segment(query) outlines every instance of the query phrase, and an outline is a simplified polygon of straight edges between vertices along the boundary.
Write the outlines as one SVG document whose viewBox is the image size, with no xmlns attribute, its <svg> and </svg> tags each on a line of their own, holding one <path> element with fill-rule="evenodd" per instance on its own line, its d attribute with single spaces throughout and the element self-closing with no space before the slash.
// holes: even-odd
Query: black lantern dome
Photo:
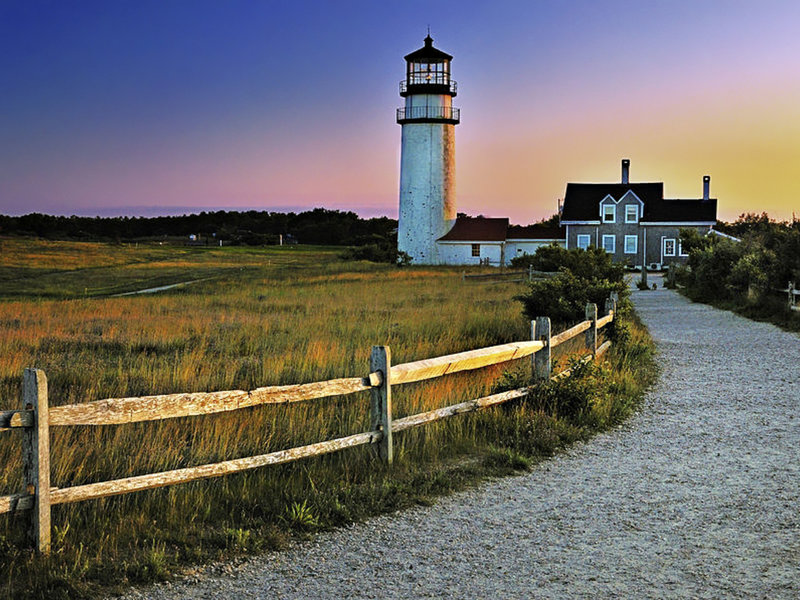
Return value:
<svg viewBox="0 0 800 600">
<path fill-rule="evenodd" d="M 457 89 L 457 83 L 450 78 L 450 63 L 454 57 L 434 47 L 432 38 L 427 34 L 423 47 L 403 57 L 407 61 L 406 80 L 400 82 L 400 96 L 405 97 L 412 94 L 445 94 L 456 97 Z"/>
</svg>

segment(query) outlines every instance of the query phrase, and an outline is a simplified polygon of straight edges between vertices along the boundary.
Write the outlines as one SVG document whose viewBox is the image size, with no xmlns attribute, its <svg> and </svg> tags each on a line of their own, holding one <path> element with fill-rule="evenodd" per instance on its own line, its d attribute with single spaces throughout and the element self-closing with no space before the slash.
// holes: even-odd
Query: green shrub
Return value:
<svg viewBox="0 0 800 600">
<path fill-rule="evenodd" d="M 763 213 L 759 215 L 742 215 L 734 224 L 721 224 L 719 229 L 740 237 L 740 241 L 714 236 L 701 236 L 697 231 L 681 230 L 682 246 L 689 254 L 686 268 L 676 269 L 669 279 L 669 284 L 683 286 L 687 295 L 694 300 L 715 304 L 736 310 L 752 318 L 768 319 L 790 329 L 800 329 L 800 320 L 788 310 L 786 299 L 777 290 L 784 289 L 789 281 L 800 281 L 800 221 L 776 222 Z"/>
<path fill-rule="evenodd" d="M 410 264 L 412 258 L 406 253 L 398 250 L 396 236 L 392 236 L 385 238 L 378 236 L 372 236 L 368 243 L 361 245 L 349 248 L 342 253 L 339 257 L 345 260 L 364 260 L 372 262 L 396 264 L 400 266 L 404 266 Z"/>
<path fill-rule="evenodd" d="M 607 297 L 608 299 L 613 291 L 618 294 L 623 303 L 630 293 L 624 282 L 615 282 L 604 279 L 577 277 L 570 271 L 566 270 L 553 277 L 545 280 L 534 281 L 528 284 L 528 289 L 524 294 L 514 297 L 523 304 L 523 312 L 528 319 L 532 320 L 539 316 L 548 316 L 554 324 L 572 324 L 577 321 L 582 321 L 585 316 L 585 307 L 587 303 L 595 303 L 602 314 Z"/>
<path fill-rule="evenodd" d="M 591 247 L 586 250 L 575 248 L 568 250 L 555 244 L 538 248 L 535 254 L 516 257 L 511 260 L 511 265 L 516 268 L 531 267 L 535 270 L 552 272 L 563 270 L 567 270 L 578 277 L 588 279 L 597 278 L 621 283 L 624 279 L 624 268 L 620 265 L 614 264 L 610 255 L 603 249 Z"/>
</svg>

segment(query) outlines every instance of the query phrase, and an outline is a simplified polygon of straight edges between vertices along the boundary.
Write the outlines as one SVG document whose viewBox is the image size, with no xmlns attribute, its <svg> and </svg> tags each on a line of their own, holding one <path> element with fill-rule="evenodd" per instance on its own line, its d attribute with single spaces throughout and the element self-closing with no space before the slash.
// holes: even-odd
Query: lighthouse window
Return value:
<svg viewBox="0 0 800 600">
<path fill-rule="evenodd" d="M 439 84 L 448 83 L 448 68 L 447 64 L 439 62 L 429 63 L 410 63 L 409 72 L 409 84 Z"/>
<path fill-rule="evenodd" d="M 472 244 L 471 247 L 471 255 L 474 257 L 480 257 L 480 244 Z"/>
</svg>

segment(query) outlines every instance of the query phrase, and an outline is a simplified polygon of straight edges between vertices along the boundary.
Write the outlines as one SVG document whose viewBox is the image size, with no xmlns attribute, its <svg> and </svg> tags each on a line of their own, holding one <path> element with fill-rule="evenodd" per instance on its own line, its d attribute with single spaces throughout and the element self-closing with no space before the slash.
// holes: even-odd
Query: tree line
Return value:
<svg viewBox="0 0 800 600">
<path fill-rule="evenodd" d="M 316 208 L 310 211 L 285 213 L 265 211 L 214 211 L 178 216 L 140 217 L 99 217 L 57 216 L 35 213 L 19 216 L 0 215 L 0 235 L 34 236 L 47 239 L 118 241 L 138 239 L 196 236 L 199 242 L 216 243 L 220 240 L 233 244 L 256 245 L 277 244 L 283 235 L 283 242 L 345 246 L 375 244 L 392 237 L 397 227 L 397 220 L 386 217 L 363 219 L 353 212 Z"/>
</svg>

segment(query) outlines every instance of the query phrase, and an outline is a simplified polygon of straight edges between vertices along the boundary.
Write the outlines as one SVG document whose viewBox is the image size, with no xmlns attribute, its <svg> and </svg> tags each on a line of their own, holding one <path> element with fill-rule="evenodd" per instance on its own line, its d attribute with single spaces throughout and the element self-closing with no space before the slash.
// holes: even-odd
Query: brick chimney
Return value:
<svg viewBox="0 0 800 600">
<path fill-rule="evenodd" d="M 621 183 L 624 184 L 629 184 L 629 175 L 630 159 L 622 159 L 621 168 L 622 168 Z"/>
<path fill-rule="evenodd" d="M 710 176 L 706 174 L 703 178 L 703 201 L 708 201 L 710 198 Z"/>
</svg>

